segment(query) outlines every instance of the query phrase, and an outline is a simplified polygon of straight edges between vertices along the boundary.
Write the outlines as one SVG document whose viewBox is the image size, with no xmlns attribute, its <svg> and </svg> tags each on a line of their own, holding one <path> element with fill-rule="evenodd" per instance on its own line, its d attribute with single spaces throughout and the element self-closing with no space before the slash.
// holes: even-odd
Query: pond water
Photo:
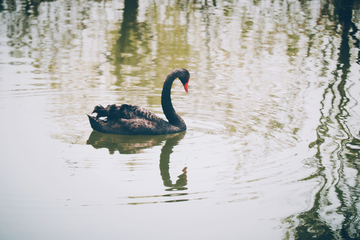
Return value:
<svg viewBox="0 0 360 240">
<path fill-rule="evenodd" d="M 0 239 L 282 239 L 360 239 L 360 57 L 360 5 L 358 1 L 276 0 L 241 1 L 131 0 L 61 0 L 43 1 L 8 0 L 0 2 L 0 221 Z M 185 67 L 190 73 L 189 94 L 185 93 L 179 81 L 173 82 L 172 97 L 174 107 L 187 123 L 187 131 L 179 134 L 155 136 L 124 136 L 99 133 L 91 129 L 87 116 L 97 104 L 128 103 L 144 107 L 163 117 L 160 99 L 163 81 L 171 69 Z"/>
</svg>

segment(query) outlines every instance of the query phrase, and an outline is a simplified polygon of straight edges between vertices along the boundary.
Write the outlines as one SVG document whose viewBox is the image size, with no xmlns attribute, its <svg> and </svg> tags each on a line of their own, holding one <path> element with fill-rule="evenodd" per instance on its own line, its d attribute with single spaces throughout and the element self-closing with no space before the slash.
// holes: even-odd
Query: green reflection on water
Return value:
<svg viewBox="0 0 360 240">
<path fill-rule="evenodd" d="M 349 41 L 354 37 L 353 33 L 358 31 L 357 27 L 352 21 L 352 15 L 354 6 L 354 1 L 335 1 L 335 7 L 334 14 L 329 14 L 328 19 L 337 19 L 341 25 L 341 41 L 337 60 L 336 71 L 333 72 L 333 80 L 324 91 L 322 103 L 320 123 L 317 129 L 317 140 L 311 143 L 309 147 L 316 147 L 317 151 L 315 158 L 318 170 L 311 178 L 317 178 L 322 180 L 318 191 L 315 195 L 313 204 L 310 210 L 306 211 L 295 216 L 298 222 L 293 230 L 294 239 L 356 239 L 360 237 L 359 227 L 360 225 L 358 202 L 360 195 L 358 188 L 360 184 L 360 170 L 358 165 L 360 153 L 358 147 L 353 148 L 352 142 L 359 142 L 358 138 L 360 134 L 360 132 L 353 132 L 348 124 L 353 117 L 350 113 L 353 106 L 358 104 L 358 100 L 349 95 L 348 88 L 348 81 L 351 66 L 350 61 L 351 57 Z M 354 172 L 352 177 L 348 176 L 349 172 Z"/>
<path fill-rule="evenodd" d="M 160 14 L 157 4 L 151 4 L 147 10 L 147 20 L 139 23 L 137 19 L 138 15 L 138 1 L 124 0 L 123 19 L 120 26 L 118 37 L 111 49 L 110 61 L 114 67 L 113 73 L 117 78 L 116 85 L 121 86 L 130 76 L 132 80 L 137 81 L 136 86 L 149 87 L 153 85 L 160 90 L 164 77 L 168 74 L 169 70 L 179 67 L 188 68 L 188 60 L 190 53 L 190 48 L 187 42 L 187 27 L 185 23 L 179 25 L 181 12 L 179 11 L 181 7 L 176 5 L 167 7 L 165 11 Z M 166 16 L 166 19 L 161 19 L 161 16 Z"/>
</svg>

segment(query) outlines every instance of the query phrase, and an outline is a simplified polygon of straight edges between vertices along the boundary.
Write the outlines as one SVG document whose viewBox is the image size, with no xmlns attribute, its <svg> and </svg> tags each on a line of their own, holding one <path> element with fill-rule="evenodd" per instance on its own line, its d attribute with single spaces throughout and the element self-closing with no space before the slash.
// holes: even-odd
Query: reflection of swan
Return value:
<svg viewBox="0 0 360 240">
<path fill-rule="evenodd" d="M 175 133 L 185 131 L 186 127 L 184 120 L 175 112 L 171 100 L 171 89 L 173 81 L 177 78 L 179 78 L 183 85 L 186 92 L 188 92 L 188 86 L 190 75 L 186 69 L 180 68 L 173 70 L 167 77 L 164 83 L 161 98 L 161 102 L 164 114 L 169 121 L 166 121 L 149 111 L 138 106 L 124 104 L 120 106 L 113 104 L 105 108 L 101 106 L 96 106 L 93 113 L 98 113 L 96 117 L 88 115 L 91 126 L 94 130 L 101 132 L 108 133 L 130 135 L 154 135 Z"/>
<path fill-rule="evenodd" d="M 182 174 L 178 176 L 178 179 L 175 184 L 172 184 L 172 182 L 170 178 L 169 169 L 170 156 L 173 151 L 172 150 L 174 146 L 178 145 L 178 144 L 183 137 L 184 137 L 185 133 L 180 133 L 172 138 L 168 139 L 163 147 L 162 146 L 160 157 L 160 173 L 165 186 L 170 188 L 166 190 L 171 190 L 175 189 L 182 190 L 188 189 L 184 187 L 187 185 L 187 167 L 186 167 L 182 170 Z"/>
<path fill-rule="evenodd" d="M 145 149 L 160 145 L 164 141 L 180 134 L 160 135 L 121 135 L 107 134 L 95 131 L 90 134 L 88 141 L 87 139 L 87 144 L 91 145 L 97 149 L 101 148 L 105 148 L 109 149 L 110 154 L 112 154 L 116 151 L 119 151 L 120 154 L 133 154 L 141 152 L 142 149 Z"/>
<path fill-rule="evenodd" d="M 178 133 L 174 134 L 164 135 L 137 135 L 133 136 L 125 135 L 120 135 L 106 134 L 94 131 L 93 131 L 87 140 L 87 144 L 92 145 L 95 149 L 104 148 L 108 148 L 111 155 L 116 151 L 119 151 L 120 154 L 133 154 L 141 152 L 142 149 L 150 148 L 159 145 L 164 141 L 166 141 L 164 145 L 161 150 L 159 168 L 160 166 L 160 173 L 165 187 L 171 187 L 166 190 L 172 190 L 176 189 L 180 190 L 184 190 L 187 183 L 187 170 L 186 166 L 182 171 L 182 174 L 179 175 L 177 180 L 175 184 L 173 184 L 170 178 L 169 168 L 170 156 L 173 151 L 173 147 L 176 146 L 185 135 L 185 132 Z"/>
</svg>

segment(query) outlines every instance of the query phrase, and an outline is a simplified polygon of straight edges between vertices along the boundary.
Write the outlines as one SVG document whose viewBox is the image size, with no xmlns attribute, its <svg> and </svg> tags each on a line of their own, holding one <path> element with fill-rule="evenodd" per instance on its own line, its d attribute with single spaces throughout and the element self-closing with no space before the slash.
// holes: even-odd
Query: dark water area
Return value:
<svg viewBox="0 0 360 240">
<path fill-rule="evenodd" d="M 0 239 L 269 239 L 360 239 L 360 30 L 360 2 L 355 0 L 303 1 L 260 0 L 256 1 L 149 1 L 141 0 L 73 1 L 63 0 L 41 1 L 6 0 L 0 3 Z M 96 105 L 129 103 L 141 106 L 164 118 L 160 99 L 163 83 L 170 70 L 181 67 L 188 69 L 191 75 L 188 95 L 178 80 L 171 89 L 174 107 L 187 123 L 187 132 L 158 136 L 125 136 L 100 133 L 92 130 L 87 117 Z"/>
</svg>

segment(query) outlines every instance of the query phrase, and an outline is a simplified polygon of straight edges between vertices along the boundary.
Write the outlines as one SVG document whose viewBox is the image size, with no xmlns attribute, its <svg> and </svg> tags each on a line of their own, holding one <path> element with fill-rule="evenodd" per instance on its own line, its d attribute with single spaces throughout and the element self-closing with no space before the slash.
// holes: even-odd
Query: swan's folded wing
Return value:
<svg viewBox="0 0 360 240">
<path fill-rule="evenodd" d="M 134 105 L 122 104 L 119 111 L 120 111 L 120 118 L 127 119 L 138 119 L 138 118 L 147 120 L 152 121 L 158 121 L 161 119 L 162 121 L 162 118 L 159 117 L 150 111 L 146 109 L 139 106 Z"/>
</svg>

